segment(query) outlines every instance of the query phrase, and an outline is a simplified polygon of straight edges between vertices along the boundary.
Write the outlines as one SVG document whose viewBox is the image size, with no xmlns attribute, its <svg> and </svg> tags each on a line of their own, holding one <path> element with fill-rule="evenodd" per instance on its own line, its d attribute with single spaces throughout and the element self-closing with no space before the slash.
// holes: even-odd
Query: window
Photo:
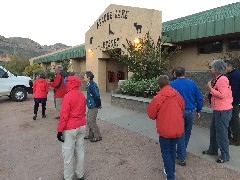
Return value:
<svg viewBox="0 0 240 180">
<path fill-rule="evenodd" d="M 223 43 L 219 41 L 215 42 L 212 42 L 200 44 L 198 46 L 198 54 L 204 54 L 217 53 L 221 53 L 223 49 Z"/>
<path fill-rule="evenodd" d="M 5 71 L 4 70 L 0 68 L 0 78 L 3 78 L 3 76 L 5 73 Z"/>
<path fill-rule="evenodd" d="M 169 53 L 176 51 L 177 47 L 178 46 L 173 46 L 163 45 L 162 48 L 162 52 L 165 51 Z"/>
<path fill-rule="evenodd" d="M 227 48 L 228 51 L 240 51 L 240 38 L 238 39 L 232 39 L 228 41 Z"/>
</svg>

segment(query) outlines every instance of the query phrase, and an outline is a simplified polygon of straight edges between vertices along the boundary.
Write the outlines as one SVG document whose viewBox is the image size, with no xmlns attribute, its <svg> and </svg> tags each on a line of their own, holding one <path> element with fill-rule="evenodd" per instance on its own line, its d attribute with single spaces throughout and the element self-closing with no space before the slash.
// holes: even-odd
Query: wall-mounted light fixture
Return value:
<svg viewBox="0 0 240 180">
<path fill-rule="evenodd" d="M 140 43 L 140 38 L 135 38 L 134 41 L 135 46 L 136 45 Z"/>
<path fill-rule="evenodd" d="M 90 47 L 88 50 L 88 53 L 92 53 L 93 51 Z"/>
<path fill-rule="evenodd" d="M 139 38 L 135 38 L 134 41 L 134 46 L 136 50 L 140 50 L 141 48 L 141 39 Z"/>
</svg>

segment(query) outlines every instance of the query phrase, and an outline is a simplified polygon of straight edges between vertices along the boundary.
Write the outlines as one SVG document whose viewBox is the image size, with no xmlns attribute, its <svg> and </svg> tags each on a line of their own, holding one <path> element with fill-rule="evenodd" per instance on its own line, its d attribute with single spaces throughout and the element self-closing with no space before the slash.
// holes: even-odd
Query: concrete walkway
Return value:
<svg viewBox="0 0 240 180">
<path fill-rule="evenodd" d="M 111 105 L 111 93 L 101 93 L 102 103 L 102 108 L 103 109 L 99 110 L 98 117 L 100 119 L 114 124 L 152 139 L 158 141 L 158 137 L 155 126 L 155 121 L 150 120 L 147 115 L 147 113 L 139 113 L 139 112 L 123 108 Z M 209 143 L 209 129 L 196 126 L 193 126 L 192 134 L 190 140 L 187 151 L 192 154 L 202 158 L 206 160 L 215 162 L 217 158 L 216 156 L 202 155 L 202 151 L 208 149 Z M 240 146 L 230 146 L 230 154 L 231 158 L 230 161 L 222 164 L 224 166 L 237 171 L 240 172 Z M 53 93 L 51 90 L 48 96 L 49 100 L 53 100 Z"/>
</svg>

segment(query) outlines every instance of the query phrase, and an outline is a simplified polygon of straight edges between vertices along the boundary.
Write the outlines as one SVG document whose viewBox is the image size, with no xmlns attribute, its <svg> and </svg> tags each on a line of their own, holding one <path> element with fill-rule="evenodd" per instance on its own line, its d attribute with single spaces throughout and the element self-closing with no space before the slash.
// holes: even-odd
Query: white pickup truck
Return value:
<svg viewBox="0 0 240 180">
<path fill-rule="evenodd" d="M 0 97 L 3 96 L 7 96 L 11 98 L 16 101 L 20 102 L 24 101 L 27 97 L 28 94 L 32 94 L 32 89 L 33 83 L 30 77 L 24 76 L 16 76 L 11 73 L 3 67 L 1 65 L 0 68 Z"/>
</svg>

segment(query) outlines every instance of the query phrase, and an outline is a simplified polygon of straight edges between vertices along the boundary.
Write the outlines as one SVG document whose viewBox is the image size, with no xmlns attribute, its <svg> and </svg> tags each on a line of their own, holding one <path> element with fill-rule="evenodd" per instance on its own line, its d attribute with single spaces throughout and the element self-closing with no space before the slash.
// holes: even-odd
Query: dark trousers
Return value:
<svg viewBox="0 0 240 180">
<path fill-rule="evenodd" d="M 34 114 L 37 115 L 38 109 L 40 103 L 35 102 L 34 109 Z M 44 116 L 45 115 L 46 107 L 46 103 L 41 103 L 42 105 L 42 115 Z"/>
<path fill-rule="evenodd" d="M 239 106 L 237 105 L 233 105 L 232 113 L 232 117 L 230 123 L 229 122 L 228 135 L 229 139 L 233 139 L 232 138 L 237 141 L 240 141 L 240 128 L 239 113 Z"/>
</svg>

